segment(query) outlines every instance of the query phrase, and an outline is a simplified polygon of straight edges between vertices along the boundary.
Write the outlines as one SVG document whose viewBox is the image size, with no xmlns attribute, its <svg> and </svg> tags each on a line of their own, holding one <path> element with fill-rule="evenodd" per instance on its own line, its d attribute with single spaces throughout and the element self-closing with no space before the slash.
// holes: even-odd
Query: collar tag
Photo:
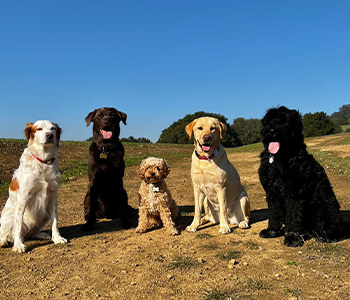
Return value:
<svg viewBox="0 0 350 300">
<path fill-rule="evenodd" d="M 271 154 L 269 158 L 269 162 L 271 165 L 274 161 L 274 156 L 272 155 Z"/>
<path fill-rule="evenodd" d="M 155 192 L 159 192 L 160 190 L 160 188 L 158 187 L 153 187 L 153 191 Z"/>
<path fill-rule="evenodd" d="M 107 159 L 108 157 L 108 156 L 105 152 L 104 146 L 103 149 L 102 154 L 101 152 L 99 156 L 100 158 L 101 159 Z"/>
</svg>

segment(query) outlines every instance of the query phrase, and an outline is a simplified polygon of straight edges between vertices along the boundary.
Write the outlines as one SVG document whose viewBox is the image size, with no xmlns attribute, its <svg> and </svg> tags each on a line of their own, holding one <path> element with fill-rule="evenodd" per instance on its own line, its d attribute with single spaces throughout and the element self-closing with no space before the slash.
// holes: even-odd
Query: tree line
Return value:
<svg viewBox="0 0 350 300">
<path fill-rule="evenodd" d="M 185 131 L 185 126 L 194 120 L 194 119 L 205 116 L 215 117 L 225 124 L 227 127 L 227 131 L 221 143 L 226 147 L 235 147 L 260 142 L 261 120 L 252 118 L 250 119 L 240 118 L 234 119 L 232 124 L 229 124 L 227 118 L 222 115 L 201 111 L 193 114 L 188 114 L 183 118 L 175 122 L 167 128 L 163 130 L 157 143 L 164 143 L 187 144 L 192 143 Z M 338 111 L 329 116 L 324 112 L 308 113 L 303 116 L 304 136 L 307 137 L 328 135 L 342 132 L 341 125 L 350 125 L 350 104 L 342 106 Z"/>
</svg>

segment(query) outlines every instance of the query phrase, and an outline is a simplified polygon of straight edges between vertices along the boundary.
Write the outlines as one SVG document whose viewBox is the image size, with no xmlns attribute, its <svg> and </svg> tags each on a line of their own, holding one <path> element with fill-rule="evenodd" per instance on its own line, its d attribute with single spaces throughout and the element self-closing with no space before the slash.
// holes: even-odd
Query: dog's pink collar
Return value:
<svg viewBox="0 0 350 300">
<path fill-rule="evenodd" d="M 213 158 L 218 154 L 219 148 L 217 148 L 214 152 L 213 154 L 208 157 L 207 156 L 203 156 L 199 155 L 197 151 L 195 149 L 195 153 L 198 158 L 198 159 L 202 160 L 206 160 L 209 161 Z"/>
<path fill-rule="evenodd" d="M 48 160 L 43 160 L 38 157 L 31 152 L 31 154 L 35 159 L 44 164 L 51 165 L 55 159 L 56 158 L 52 158 Z"/>
</svg>

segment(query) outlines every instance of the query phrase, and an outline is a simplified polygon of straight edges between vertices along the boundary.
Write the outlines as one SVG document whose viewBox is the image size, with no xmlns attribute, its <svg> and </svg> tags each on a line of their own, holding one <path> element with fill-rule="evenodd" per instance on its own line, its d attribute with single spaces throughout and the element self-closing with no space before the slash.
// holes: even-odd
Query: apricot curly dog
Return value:
<svg viewBox="0 0 350 300">
<path fill-rule="evenodd" d="M 161 227 L 163 223 L 170 235 L 177 235 L 178 233 L 174 221 L 178 214 L 178 208 L 176 203 L 172 198 L 171 194 L 164 179 L 169 175 L 170 169 L 164 159 L 152 157 L 143 160 L 138 167 L 138 174 L 142 181 L 139 191 L 140 202 L 139 211 L 139 224 L 134 233 L 143 233 L 150 229 Z"/>
</svg>

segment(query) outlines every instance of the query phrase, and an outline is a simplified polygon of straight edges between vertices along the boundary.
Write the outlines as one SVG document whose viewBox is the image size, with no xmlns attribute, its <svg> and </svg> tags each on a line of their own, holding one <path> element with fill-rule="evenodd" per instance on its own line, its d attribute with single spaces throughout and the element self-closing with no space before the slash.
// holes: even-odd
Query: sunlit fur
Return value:
<svg viewBox="0 0 350 300">
<path fill-rule="evenodd" d="M 0 241 L 0 246 L 4 247 L 13 242 L 13 251 L 18 252 L 25 252 L 26 248 L 23 242 L 24 238 L 35 238 L 46 239 L 51 237 L 48 234 L 40 231 L 51 218 L 52 224 L 52 239 L 54 243 L 64 243 L 67 241 L 59 235 L 57 220 L 57 193 L 59 186 L 60 174 L 58 168 L 59 140 L 60 140 L 61 130 L 58 125 L 49 121 L 40 120 L 34 123 L 30 123 L 26 124 L 25 135 L 29 145 L 25 149 L 20 159 L 20 164 L 19 168 L 15 170 L 12 181 L 9 188 L 9 197 L 1 214 Z"/>
<path fill-rule="evenodd" d="M 197 118 L 185 127 L 186 131 L 190 138 L 194 138 L 194 143 L 195 149 L 192 155 L 191 176 L 193 184 L 195 205 L 195 214 L 192 223 L 185 229 L 189 232 L 195 232 L 200 225 L 209 221 L 213 223 L 220 223 L 219 233 L 226 234 L 232 231 L 228 224 L 236 224 L 241 228 L 249 228 L 250 206 L 250 202 L 247 193 L 241 183 L 239 174 L 228 159 L 225 148 L 219 143 L 226 131 L 226 126 L 216 118 L 206 117 Z M 201 215 L 203 204 L 205 209 L 206 215 L 201 220 Z M 204 159 L 199 158 L 204 156 Z"/>
<path fill-rule="evenodd" d="M 139 224 L 135 231 L 137 233 L 142 233 L 153 228 L 159 227 L 163 224 L 170 235 L 174 235 L 178 234 L 174 221 L 178 214 L 178 208 L 175 201 L 173 199 L 165 181 L 165 178 L 169 175 L 170 169 L 165 160 L 160 158 L 150 157 L 143 160 L 138 167 L 138 174 L 142 181 L 139 191 L 140 202 L 139 213 Z"/>
</svg>

